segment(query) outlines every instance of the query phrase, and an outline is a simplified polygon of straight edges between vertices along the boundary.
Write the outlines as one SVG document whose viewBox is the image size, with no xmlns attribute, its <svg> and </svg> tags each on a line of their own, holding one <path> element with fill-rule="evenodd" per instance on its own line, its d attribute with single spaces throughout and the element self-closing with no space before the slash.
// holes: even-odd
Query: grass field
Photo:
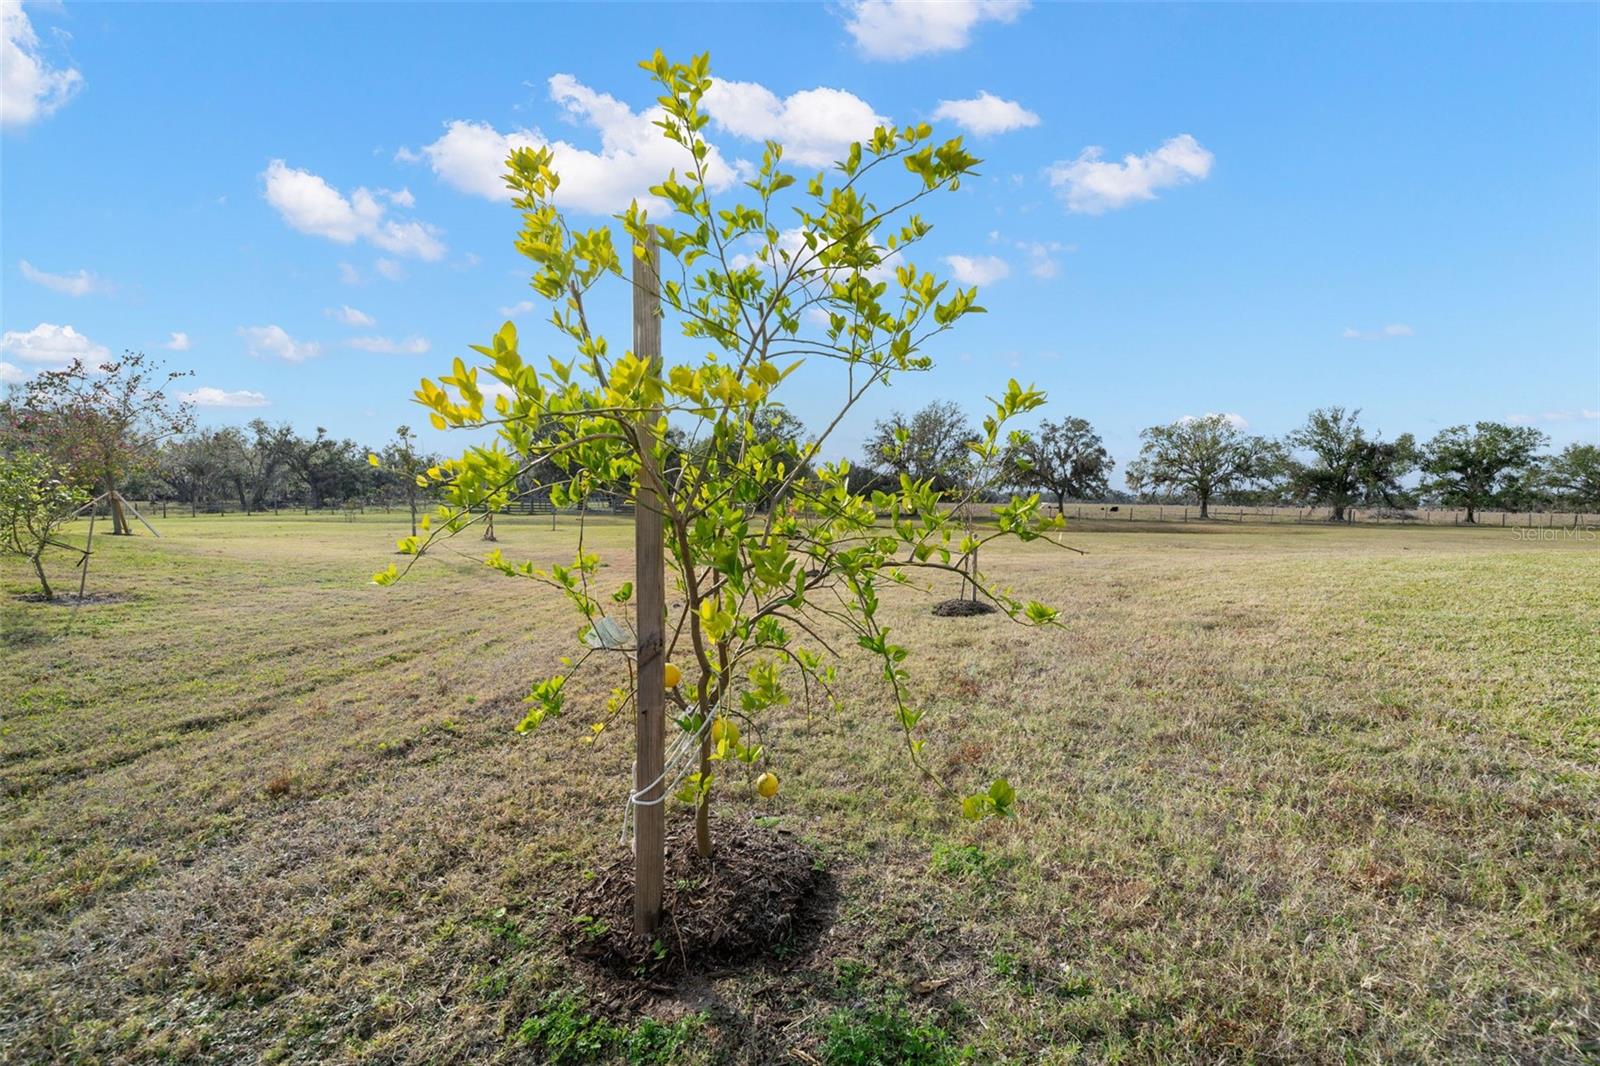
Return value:
<svg viewBox="0 0 1600 1066">
<path fill-rule="evenodd" d="M 790 721 L 767 739 L 786 787 L 766 811 L 819 850 L 837 892 L 832 927 L 755 968 L 713 974 L 675 992 L 626 995 L 574 967 L 559 948 L 567 898 L 616 850 L 630 741 L 576 744 L 591 718 L 576 712 L 532 738 L 512 735 L 528 685 L 574 645 L 575 619 L 551 593 L 442 554 L 389 590 L 365 581 L 386 562 L 401 519 L 171 519 L 163 536 L 100 541 L 90 589 L 127 598 L 70 610 L 19 600 L 26 574 L 6 561 L 0 670 L 0 1061 L 566 1062 L 1585 1061 L 1600 1058 L 1600 542 L 1578 536 L 1535 541 L 1501 530 L 1224 525 L 1074 527 L 1082 558 L 1041 546 L 986 552 L 989 569 L 1066 612 L 1065 629 L 1039 634 L 995 618 L 934 619 L 923 596 L 896 593 L 893 623 L 909 645 L 935 763 L 963 786 L 1007 775 L 1022 797 L 1019 817 L 970 825 L 917 778 L 899 754 L 871 663 L 847 659 L 842 714 Z M 506 555 L 549 563 L 571 554 L 573 526 L 500 522 Z M 591 525 L 619 583 L 632 565 L 628 526 Z M 727 789 L 715 809 L 723 824 L 752 815 L 754 802 Z"/>
</svg>

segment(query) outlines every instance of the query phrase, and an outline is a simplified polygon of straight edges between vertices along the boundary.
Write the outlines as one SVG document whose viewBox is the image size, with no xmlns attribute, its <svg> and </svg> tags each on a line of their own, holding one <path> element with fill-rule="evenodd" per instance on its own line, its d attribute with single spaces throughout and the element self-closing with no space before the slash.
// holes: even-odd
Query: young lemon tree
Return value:
<svg viewBox="0 0 1600 1066">
<path fill-rule="evenodd" d="M 821 461 L 825 443 L 851 410 L 898 375 L 929 368 L 922 346 L 980 309 L 975 289 L 953 288 L 907 258 L 931 228 L 916 211 L 922 200 L 958 187 L 979 162 L 956 139 L 936 144 L 927 125 L 880 128 L 827 172 L 803 177 L 785 167 L 782 145 L 769 142 L 740 203 L 714 201 L 702 98 L 712 83 L 707 55 L 679 65 L 658 54 L 642 65 L 662 88 L 657 126 L 684 150 L 684 165 L 650 190 L 671 212 L 658 220 L 636 202 L 617 218 L 631 255 L 652 264 L 659 248 L 659 313 L 682 332 L 677 357 L 666 367 L 609 343 L 592 310 L 599 287 L 628 279 L 610 224 L 580 229 L 558 207 L 559 180 L 549 149 L 519 149 L 509 157 L 506 179 L 523 222 L 516 246 L 535 266 L 531 287 L 552 306 L 551 321 L 571 349 L 560 356 L 532 359 L 509 321 L 476 351 L 484 361 L 423 382 L 416 395 L 437 428 L 494 428 L 498 439 L 428 471 L 448 501 L 400 550 L 417 556 L 469 524 L 535 461 L 558 473 L 546 482 L 555 505 L 573 505 L 600 491 L 659 502 L 669 587 L 679 605 L 666 623 L 666 683 L 685 763 L 676 796 L 695 809 L 701 854 L 711 851 L 708 799 L 720 778 L 741 776 L 765 797 L 779 789 L 765 727 L 785 709 L 833 700 L 839 649 L 851 642 L 878 661 L 892 721 L 910 761 L 940 790 L 957 797 L 924 759 L 924 714 L 908 690 L 908 649 L 894 639 L 879 600 L 884 587 L 943 572 L 970 586 L 1020 623 L 1052 625 L 1056 610 L 1018 598 L 967 564 L 983 543 L 1003 536 L 1031 540 L 1060 524 L 1042 514 L 1037 495 L 994 506 L 992 524 L 969 531 L 934 482 L 902 476 L 893 491 L 851 492 L 848 463 Z M 583 618 L 583 642 L 561 672 L 534 685 L 519 732 L 529 732 L 570 715 L 568 680 L 610 652 L 629 651 L 633 584 L 606 595 L 595 587 L 600 560 L 581 537 L 573 562 L 544 570 L 490 553 L 488 567 L 559 589 Z M 828 366 L 840 400 L 829 422 L 799 448 L 767 426 L 803 368 L 812 391 Z M 1011 380 L 995 400 L 970 448 L 977 462 L 994 464 L 1003 456 L 1007 422 L 1044 402 L 1042 393 Z M 603 710 L 587 713 L 582 738 L 592 743 L 638 696 L 633 659 L 613 656 L 618 679 Z M 961 803 L 968 818 L 1009 813 L 1016 797 L 999 779 Z M 393 564 L 374 579 L 388 585 L 402 574 Z"/>
<path fill-rule="evenodd" d="M 43 454 L 27 451 L 10 455 L 0 453 L 0 555 L 14 555 L 28 560 L 35 570 L 43 598 L 50 601 L 55 596 L 42 561 L 45 552 L 52 547 L 85 552 L 60 538 L 60 530 L 89 498 L 87 493 L 73 484 L 67 470 Z"/>
</svg>

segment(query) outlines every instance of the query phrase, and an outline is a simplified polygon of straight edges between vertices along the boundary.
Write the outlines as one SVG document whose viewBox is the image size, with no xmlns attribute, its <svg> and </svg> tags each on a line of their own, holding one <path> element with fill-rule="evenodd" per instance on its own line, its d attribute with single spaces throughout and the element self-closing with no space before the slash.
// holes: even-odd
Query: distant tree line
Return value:
<svg viewBox="0 0 1600 1066">
<path fill-rule="evenodd" d="M 956 402 L 937 400 L 908 415 L 896 411 L 874 425 L 850 474 L 853 489 L 896 484 L 901 476 L 932 483 L 944 493 L 983 496 L 1014 489 L 1037 492 L 1060 508 L 1070 501 L 1148 500 L 1195 505 L 1204 518 L 1217 503 L 1319 507 L 1339 521 L 1353 508 L 1402 510 L 1426 505 L 1462 509 L 1470 523 L 1485 509 L 1600 511 L 1600 445 L 1575 443 L 1551 455 L 1546 435 L 1533 428 L 1488 422 L 1448 427 L 1421 444 L 1409 432 L 1388 440 L 1362 423 L 1359 410 L 1333 406 L 1312 411 L 1301 426 L 1278 440 L 1249 433 L 1226 415 L 1192 417 L 1143 429 L 1141 450 L 1125 473 L 1131 496 L 1111 487 L 1115 464 L 1090 421 L 1067 415 L 1010 435 L 998 479 L 989 471 L 982 487 L 974 483 L 981 465 L 971 446 L 982 437 Z M 139 352 L 115 360 L 40 373 L 0 403 L 0 459 L 24 453 L 41 458 L 33 473 L 73 487 L 84 499 L 110 493 L 114 533 L 128 530 L 115 496 L 173 501 L 198 511 L 388 503 L 417 509 L 435 502 L 417 476 L 440 461 L 420 449 L 409 427 L 400 426 L 391 440 L 376 447 L 257 418 L 242 427 L 196 429 L 189 405 L 169 394 L 179 377 Z M 772 407 L 752 422 L 752 442 L 773 443 L 799 465 L 806 450 L 807 428 L 785 408 Z M 687 456 L 706 463 L 708 441 L 679 426 L 666 435 L 668 482 Z M 520 498 L 546 493 L 559 472 L 531 463 L 513 489 Z M 761 510 L 774 501 L 753 498 L 744 503 Z M 716 461 L 737 464 L 739 451 Z"/>
<path fill-rule="evenodd" d="M 1600 445 L 1575 443 L 1554 454 L 1546 453 L 1549 438 L 1534 428 L 1486 422 L 1448 427 L 1421 444 L 1409 432 L 1390 440 L 1362 425 L 1359 410 L 1333 406 L 1312 411 L 1300 427 L 1279 439 L 1251 434 L 1226 415 L 1192 417 L 1142 430 L 1140 452 L 1126 472 L 1126 483 L 1139 499 L 1195 505 L 1204 518 L 1215 503 L 1326 507 L 1332 520 L 1343 520 L 1352 508 L 1403 510 L 1423 506 L 1462 509 L 1469 523 L 1483 510 L 1600 512 Z M 1003 487 L 1035 491 L 1057 503 L 1129 499 L 1109 485 L 1114 463 L 1090 422 L 1068 415 L 1011 436 Z M 860 477 L 868 482 L 906 475 L 934 481 L 947 491 L 961 486 L 972 459 L 967 444 L 979 437 L 955 403 L 937 400 L 908 417 L 898 413 L 877 423 L 867 442 Z"/>
<path fill-rule="evenodd" d="M 198 511 L 224 508 L 258 512 L 280 506 L 324 507 L 355 503 L 417 504 L 420 492 L 415 477 L 438 460 L 419 450 L 409 427 L 400 426 L 391 442 L 369 448 L 352 440 L 333 438 L 321 426 L 309 437 L 289 426 L 256 419 L 244 427 L 195 429 L 191 406 L 172 393 L 176 382 L 187 374 L 169 372 L 141 353 L 130 353 L 92 365 L 78 361 L 63 369 L 38 374 L 0 403 L 0 458 L 12 465 L 24 454 L 36 461 L 29 468 L 37 477 L 71 486 L 82 500 L 106 496 L 115 534 L 129 531 L 120 498 L 172 500 Z"/>
<path fill-rule="evenodd" d="M 373 446 L 331 436 L 323 426 L 306 436 L 290 426 L 256 419 L 244 426 L 201 430 L 165 443 L 153 451 L 131 483 L 135 496 L 176 501 L 199 511 L 225 508 L 256 512 L 284 506 L 319 508 L 360 503 L 408 504 L 429 493 L 416 485 L 416 476 L 438 460 L 419 450 L 410 427 L 400 426 L 389 443 Z M 377 466 L 370 461 L 372 454 L 380 457 Z"/>
</svg>

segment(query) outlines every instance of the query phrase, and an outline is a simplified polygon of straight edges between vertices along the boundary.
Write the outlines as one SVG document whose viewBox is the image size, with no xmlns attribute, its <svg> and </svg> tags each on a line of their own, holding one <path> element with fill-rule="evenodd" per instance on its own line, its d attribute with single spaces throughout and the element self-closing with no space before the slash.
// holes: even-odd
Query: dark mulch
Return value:
<svg viewBox="0 0 1600 1066">
<path fill-rule="evenodd" d="M 961 617 L 985 615 L 995 613 L 997 609 L 991 602 L 961 598 L 954 598 L 941 601 L 933 607 L 932 612 L 935 616 L 950 617 Z"/>
<path fill-rule="evenodd" d="M 92 606 L 126 602 L 134 598 L 131 594 L 113 592 L 87 593 L 80 599 L 75 591 L 70 592 L 58 592 L 54 599 L 46 600 L 40 592 L 21 594 L 12 597 L 17 600 L 23 602 L 44 604 L 57 607 Z"/>
<path fill-rule="evenodd" d="M 800 938 L 812 936 L 826 920 L 826 876 L 812 852 L 787 832 L 726 820 L 713 823 L 714 852 L 710 860 L 699 859 L 691 823 L 668 835 L 663 921 L 657 937 L 638 937 L 633 932 L 633 856 L 625 848 L 570 900 L 566 913 L 569 925 L 563 934 L 569 953 L 619 976 L 656 981 L 711 966 L 755 962 L 793 949 Z"/>
</svg>

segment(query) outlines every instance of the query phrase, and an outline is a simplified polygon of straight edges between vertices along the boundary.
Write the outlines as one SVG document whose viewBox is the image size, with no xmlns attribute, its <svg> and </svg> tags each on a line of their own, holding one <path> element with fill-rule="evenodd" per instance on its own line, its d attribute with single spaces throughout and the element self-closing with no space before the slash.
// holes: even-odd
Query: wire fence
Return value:
<svg viewBox="0 0 1600 1066">
<path fill-rule="evenodd" d="M 1589 528 L 1600 524 L 1600 512 L 1546 512 L 1476 511 L 1470 523 L 1466 509 L 1417 508 L 1413 509 L 1392 509 L 1346 508 L 1342 524 L 1433 525 L 1470 525 L 1515 528 Z M 1142 503 L 1068 503 L 1061 511 L 1069 520 L 1145 522 L 1201 522 L 1198 505 Z M 1335 522 L 1335 510 L 1330 507 L 1296 507 L 1261 505 L 1213 504 L 1208 509 L 1207 523 L 1276 523 L 1328 525 Z M 1057 508 L 1052 503 L 1048 509 L 1053 514 Z"/>
<path fill-rule="evenodd" d="M 404 515 L 410 511 L 405 501 L 374 500 L 327 503 L 316 506 L 303 502 L 279 502 L 253 507 L 231 500 L 196 501 L 156 500 L 125 497 L 144 517 L 173 518 L 276 516 L 322 517 L 332 519 L 352 519 L 364 515 Z M 589 500 L 584 507 L 554 507 L 546 500 L 525 499 L 513 502 L 497 511 L 497 515 L 537 516 L 632 515 L 634 510 L 631 502 Z M 432 514 L 438 505 L 438 500 L 418 500 L 417 515 Z M 103 518 L 108 514 L 108 505 L 102 502 L 94 506 L 94 511 Z M 87 519 L 91 509 L 85 508 L 80 516 Z"/>
<path fill-rule="evenodd" d="M 1249 523 L 1330 525 L 1335 521 L 1333 508 L 1227 504 L 1212 505 L 1202 520 L 1197 505 L 1135 502 L 1068 502 L 1061 511 L 1068 520 L 1111 523 Z M 1600 528 L 1600 512 L 1545 511 L 1541 512 L 1477 511 L 1469 524 L 1465 509 L 1418 508 L 1409 510 L 1348 508 L 1341 523 L 1348 525 L 1386 525 L 1467 526 L 1562 530 Z M 197 503 L 168 500 L 133 500 L 134 505 L 145 517 L 173 518 L 277 515 L 353 520 L 367 514 L 406 514 L 409 507 L 402 501 L 358 501 L 317 506 L 296 502 L 249 508 L 232 499 Z M 525 499 L 514 502 L 496 514 L 527 516 L 632 516 L 633 504 L 623 501 L 592 500 L 584 507 L 553 508 L 548 501 Z M 418 502 L 418 514 L 432 513 L 436 501 Z M 1046 513 L 1056 513 L 1055 504 L 1046 504 Z M 981 514 L 991 505 L 975 505 Z M 104 504 L 97 509 L 105 515 Z"/>
</svg>

